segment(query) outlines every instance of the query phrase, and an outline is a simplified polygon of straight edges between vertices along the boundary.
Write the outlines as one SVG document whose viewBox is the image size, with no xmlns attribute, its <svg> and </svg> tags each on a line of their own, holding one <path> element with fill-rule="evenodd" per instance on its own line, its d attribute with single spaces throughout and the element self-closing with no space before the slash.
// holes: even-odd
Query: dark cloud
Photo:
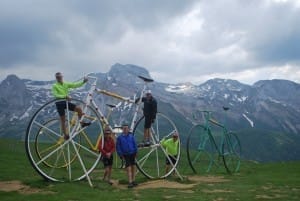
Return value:
<svg viewBox="0 0 300 201">
<path fill-rule="evenodd" d="M 292 65 L 293 74 L 300 64 L 300 30 L 299 26 L 300 12 L 300 4 L 295 1 L 277 2 L 273 0 L 253 0 L 249 1 L 231 0 L 220 1 L 216 0 L 191 1 L 173 0 L 131 0 L 109 1 L 96 0 L 86 1 L 76 0 L 72 1 L 64 0 L 2 0 L 0 4 L 0 71 L 5 72 L 25 72 L 25 67 L 29 69 L 44 68 L 46 72 L 63 67 L 67 74 L 81 74 L 85 71 L 105 71 L 116 62 L 125 63 L 132 63 L 146 67 L 157 76 L 164 78 L 171 73 L 175 81 L 181 81 L 185 78 L 203 76 L 229 74 L 264 68 L 263 75 L 267 74 L 267 67 Z"/>
</svg>

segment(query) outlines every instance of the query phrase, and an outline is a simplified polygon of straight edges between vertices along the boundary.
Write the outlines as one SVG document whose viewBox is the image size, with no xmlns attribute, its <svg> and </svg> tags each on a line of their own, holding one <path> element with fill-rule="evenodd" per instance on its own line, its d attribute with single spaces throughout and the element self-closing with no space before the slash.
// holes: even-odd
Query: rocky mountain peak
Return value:
<svg viewBox="0 0 300 201">
<path fill-rule="evenodd" d="M 279 101 L 283 101 L 292 102 L 296 104 L 299 101 L 298 98 L 300 95 L 300 85 L 292 81 L 275 79 L 273 80 L 264 80 L 256 82 L 253 86 L 256 88 L 260 96 L 265 99 L 270 99 L 271 96 L 272 100 Z"/>
<path fill-rule="evenodd" d="M 6 79 L 1 82 L 0 87 L 0 94 L 1 106 L 4 106 L 4 108 L 16 107 L 21 109 L 22 107 L 27 105 L 30 101 L 31 97 L 30 98 L 30 93 L 27 89 L 25 84 L 23 80 L 19 79 L 16 75 L 8 75 Z"/>
<path fill-rule="evenodd" d="M 146 77 L 150 77 L 149 73 L 146 69 L 135 65 L 129 64 L 125 64 L 125 65 L 117 63 L 110 68 L 110 69 L 108 73 L 111 76 L 121 76 L 132 75 L 136 77 L 137 76 L 141 75 Z"/>
</svg>

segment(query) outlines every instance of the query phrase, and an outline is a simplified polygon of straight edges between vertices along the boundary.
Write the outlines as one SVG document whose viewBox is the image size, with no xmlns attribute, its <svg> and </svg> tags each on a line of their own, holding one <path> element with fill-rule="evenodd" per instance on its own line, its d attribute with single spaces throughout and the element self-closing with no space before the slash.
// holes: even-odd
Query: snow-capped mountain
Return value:
<svg viewBox="0 0 300 201">
<path fill-rule="evenodd" d="M 243 156 L 250 159 L 259 160 L 291 160 L 300 159 L 300 149 L 298 145 L 300 142 L 300 107 L 299 103 L 300 95 L 300 85 L 291 81 L 283 80 L 270 80 L 260 81 L 251 86 L 243 84 L 235 80 L 217 79 L 213 79 L 199 85 L 194 85 L 191 83 L 185 83 L 173 84 L 154 82 L 149 84 L 149 87 L 159 103 L 159 110 L 171 117 L 178 127 L 183 137 L 183 143 L 189 129 L 196 120 L 193 119 L 194 113 L 198 110 L 210 110 L 214 111 L 213 116 L 221 122 L 225 122 L 228 127 L 238 133 L 243 147 Z M 30 118 L 36 110 L 48 101 L 52 99 L 51 91 L 51 87 L 54 81 L 43 81 L 23 80 L 14 75 L 10 75 L 0 83 L 0 137 L 13 137 L 24 138 L 26 127 Z M 133 65 L 128 65 L 116 64 L 111 67 L 110 72 L 93 74 L 98 78 L 97 87 L 103 89 L 116 92 L 124 96 L 133 98 L 141 88 L 143 83 L 137 76 L 141 75 L 146 77 L 150 77 L 149 72 L 144 68 Z M 125 121 L 132 108 L 130 104 L 123 104 L 119 101 L 103 95 L 98 95 L 94 98 L 101 108 L 106 109 L 105 103 L 111 103 L 119 106 L 117 110 L 122 111 L 121 117 L 117 112 L 115 124 Z M 90 86 L 86 86 L 72 93 L 72 97 L 83 98 L 86 94 L 86 89 Z M 222 109 L 224 106 L 230 108 L 227 112 Z"/>
</svg>

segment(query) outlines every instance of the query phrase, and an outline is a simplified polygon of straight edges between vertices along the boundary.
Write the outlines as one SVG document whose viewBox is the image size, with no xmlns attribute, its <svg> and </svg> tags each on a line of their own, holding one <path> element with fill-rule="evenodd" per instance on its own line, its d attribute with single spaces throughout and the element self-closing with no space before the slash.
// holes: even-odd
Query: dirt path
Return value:
<svg viewBox="0 0 300 201">
<path fill-rule="evenodd" d="M 166 179 L 147 181 L 149 182 L 140 183 L 135 189 L 139 190 L 140 189 L 150 189 L 161 188 L 178 189 L 187 190 L 187 191 L 197 185 L 203 183 L 210 184 L 217 183 L 221 183 L 231 181 L 223 178 L 225 177 L 215 176 L 191 176 L 187 178 L 187 180 L 193 182 L 189 184 L 186 184 L 173 181 L 165 180 Z M 126 187 L 128 186 L 119 184 L 117 180 L 115 180 L 113 186 L 122 189 L 128 188 Z"/>
<path fill-rule="evenodd" d="M 0 181 L 0 191 L 9 192 L 16 191 L 22 194 L 32 194 L 36 193 L 45 194 L 51 194 L 55 192 L 46 191 L 44 191 L 42 190 L 37 188 L 33 188 L 29 186 L 22 184 L 22 182 L 20 181 L 14 180 L 12 181 Z"/>
</svg>

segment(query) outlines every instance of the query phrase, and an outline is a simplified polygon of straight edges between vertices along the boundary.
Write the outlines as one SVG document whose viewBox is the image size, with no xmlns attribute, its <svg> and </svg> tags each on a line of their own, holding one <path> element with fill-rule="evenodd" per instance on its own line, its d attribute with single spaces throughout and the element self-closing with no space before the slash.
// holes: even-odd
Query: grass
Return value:
<svg viewBox="0 0 300 201">
<path fill-rule="evenodd" d="M 187 189 L 169 188 L 126 189 L 126 177 L 123 170 L 117 169 L 113 169 L 113 178 L 119 180 L 123 188 L 113 187 L 101 181 L 102 171 L 102 165 L 97 166 L 97 170 L 91 174 L 95 188 L 90 188 L 87 181 L 59 183 L 45 181 L 42 177 L 37 174 L 28 161 L 24 148 L 24 143 L 19 141 L 0 139 L 0 181 L 19 181 L 33 189 L 37 189 L 41 192 L 29 193 L 26 190 L 5 192 L 0 190 L 0 201 L 16 200 L 23 201 L 39 201 L 43 200 L 48 201 L 54 200 L 77 201 L 110 200 L 127 201 L 168 200 L 186 200 L 193 201 L 210 200 L 214 201 L 233 200 L 300 200 L 300 162 L 272 163 L 267 163 L 263 164 L 243 161 L 240 173 L 229 175 L 226 174 L 224 168 L 219 168 L 216 172 L 209 174 L 215 177 L 219 177 L 228 181 L 222 182 L 199 182 Z M 181 174 L 190 178 L 195 177 L 189 167 L 185 158 L 185 154 L 182 154 L 179 170 Z M 180 181 L 175 177 L 165 180 L 171 183 L 179 183 L 185 185 L 194 184 L 194 181 L 187 179 Z M 137 179 L 141 186 L 150 182 L 139 173 Z"/>
</svg>

